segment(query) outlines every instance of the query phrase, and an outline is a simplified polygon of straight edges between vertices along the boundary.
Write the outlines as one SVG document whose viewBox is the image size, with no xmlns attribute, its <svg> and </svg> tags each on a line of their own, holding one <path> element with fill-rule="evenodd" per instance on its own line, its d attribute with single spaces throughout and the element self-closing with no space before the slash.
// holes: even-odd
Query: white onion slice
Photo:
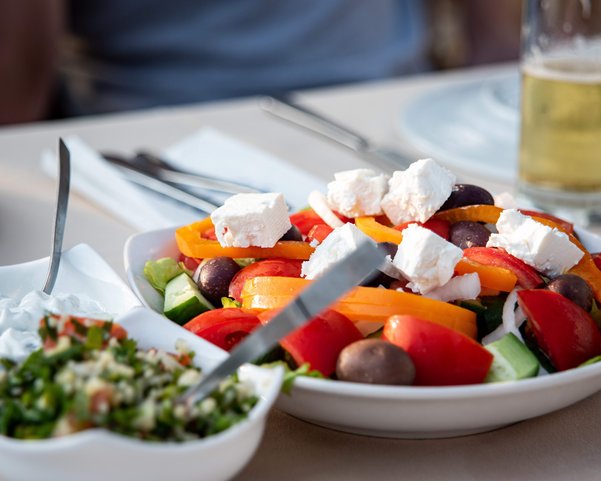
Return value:
<svg viewBox="0 0 601 481">
<path fill-rule="evenodd" d="M 526 320 L 526 317 L 519 305 L 516 309 L 517 298 L 517 294 L 520 289 L 516 288 L 509 293 L 503 306 L 502 315 L 502 323 L 492 332 L 482 339 L 482 344 L 485 345 L 495 341 L 501 338 L 508 333 L 513 333 L 520 341 L 524 342 L 518 327 Z"/>
<path fill-rule="evenodd" d="M 308 202 L 310 206 L 324 221 L 327 224 L 334 229 L 343 226 L 344 224 L 334 213 L 329 206 L 326 199 L 325 195 L 318 191 L 312 191 L 308 197 Z"/>
<path fill-rule="evenodd" d="M 481 289 L 481 285 L 479 277 L 477 273 L 470 273 L 464 275 L 453 277 L 447 283 L 422 295 L 425 297 L 445 302 L 449 302 L 457 300 L 465 300 L 476 299 L 480 293 Z"/>
</svg>

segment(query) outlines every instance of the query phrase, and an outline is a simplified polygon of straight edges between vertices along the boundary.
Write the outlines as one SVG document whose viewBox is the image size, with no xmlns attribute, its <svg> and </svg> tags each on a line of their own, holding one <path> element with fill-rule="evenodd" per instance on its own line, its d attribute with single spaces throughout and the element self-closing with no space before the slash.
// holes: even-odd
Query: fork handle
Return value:
<svg viewBox="0 0 601 481">
<path fill-rule="evenodd" d="M 357 152 L 363 152 L 369 149 L 369 143 L 367 139 L 361 135 L 329 119 L 318 113 L 298 104 L 294 103 L 288 96 L 278 95 L 263 97 L 261 104 L 263 110 L 280 118 L 288 121 L 343 145 Z"/>
</svg>

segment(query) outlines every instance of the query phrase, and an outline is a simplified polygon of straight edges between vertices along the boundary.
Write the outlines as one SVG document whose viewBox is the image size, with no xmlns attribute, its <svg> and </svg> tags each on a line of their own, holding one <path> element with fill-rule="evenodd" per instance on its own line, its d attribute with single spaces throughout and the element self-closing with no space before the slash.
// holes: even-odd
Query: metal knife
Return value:
<svg viewBox="0 0 601 481">
<path fill-rule="evenodd" d="M 371 240 L 363 240 L 355 250 L 327 270 L 321 277 L 310 284 L 267 324 L 251 334 L 233 350 L 228 358 L 216 367 L 198 384 L 187 391 L 180 400 L 186 403 L 193 403 L 202 399 L 211 393 L 225 377 L 235 372 L 242 364 L 253 361 L 270 350 L 277 342 L 295 329 L 300 327 L 328 307 L 340 297 L 369 276 L 385 262 L 385 256 Z"/>
<path fill-rule="evenodd" d="M 251 186 L 206 175 L 190 172 L 173 166 L 157 155 L 144 151 L 140 151 L 133 157 L 129 159 L 117 154 L 103 152 L 101 155 L 108 161 L 123 167 L 128 167 L 133 166 L 137 170 L 156 178 L 171 183 L 217 191 L 230 194 L 247 193 L 261 193 L 261 190 Z"/>
<path fill-rule="evenodd" d="M 393 149 L 374 145 L 365 137 L 358 133 L 331 120 L 316 112 L 294 102 L 290 97 L 281 95 L 263 97 L 260 104 L 263 110 L 275 116 L 311 131 L 348 148 L 357 153 L 367 161 L 373 164 L 383 171 L 389 173 L 396 170 L 407 168 L 412 162 L 408 157 Z"/>
<path fill-rule="evenodd" d="M 185 189 L 181 188 L 149 173 L 144 169 L 116 156 L 112 156 L 105 159 L 117 167 L 124 177 L 126 179 L 136 184 L 163 195 L 205 213 L 210 213 L 219 207 L 218 205 Z"/>
</svg>

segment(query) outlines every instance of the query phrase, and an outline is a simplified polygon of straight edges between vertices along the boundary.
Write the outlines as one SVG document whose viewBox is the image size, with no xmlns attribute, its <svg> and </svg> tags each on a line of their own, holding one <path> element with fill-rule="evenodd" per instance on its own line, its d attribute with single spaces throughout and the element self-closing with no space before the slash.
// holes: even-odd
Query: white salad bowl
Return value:
<svg viewBox="0 0 601 481">
<path fill-rule="evenodd" d="M 488 431 L 564 408 L 585 398 L 601 389 L 601 363 L 540 377 L 512 382 L 463 386 L 438 387 L 382 386 L 302 377 L 296 378 L 290 395 L 280 394 L 276 406 L 289 414 L 318 425 L 356 434 L 407 439 L 452 437 Z M 130 285 L 143 304 L 161 313 L 162 299 L 146 281 L 142 272 L 145 261 L 166 256 L 177 257 L 178 251 L 174 239 L 174 228 L 136 234 L 127 241 L 125 249 L 125 264 Z M 582 230 L 576 230 L 583 244 L 591 251 L 601 251 L 601 237 Z"/>
<path fill-rule="evenodd" d="M 59 438 L 32 441 L 18 440 L 0 436 L 0 480 L 5 481 L 38 481 L 42 479 L 68 481 L 90 481 L 125 480 L 130 481 L 199 480 L 216 481 L 229 479 L 242 469 L 254 453 L 262 436 L 267 414 L 278 395 L 282 379 L 282 369 L 265 369 L 246 364 L 239 371 L 239 378 L 250 381 L 260 399 L 246 419 L 223 432 L 200 440 L 182 443 L 145 442 L 99 429 L 94 429 Z M 177 339 L 183 339 L 195 353 L 194 362 L 206 371 L 227 357 L 227 353 L 150 310 L 143 308 L 127 286 L 96 252 L 88 246 L 81 244 L 64 253 L 54 292 L 85 295 L 97 301 L 111 313 L 118 314 L 115 320 L 126 328 L 130 336 L 138 341 L 139 346 L 145 348 L 154 347 L 174 352 Z M 40 289 L 44 282 L 48 258 L 11 266 L 0 266 L 0 294 L 7 296 L 20 297 L 32 290 Z"/>
</svg>

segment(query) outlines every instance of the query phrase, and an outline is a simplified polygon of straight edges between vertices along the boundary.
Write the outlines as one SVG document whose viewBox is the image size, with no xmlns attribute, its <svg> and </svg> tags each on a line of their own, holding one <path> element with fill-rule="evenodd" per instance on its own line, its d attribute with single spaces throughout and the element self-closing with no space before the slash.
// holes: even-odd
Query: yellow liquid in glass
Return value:
<svg viewBox="0 0 601 481">
<path fill-rule="evenodd" d="M 522 102 L 519 174 L 521 182 L 539 188 L 560 191 L 588 193 L 601 192 L 601 66 L 555 60 L 533 68 L 524 67 L 522 81 Z"/>
</svg>

